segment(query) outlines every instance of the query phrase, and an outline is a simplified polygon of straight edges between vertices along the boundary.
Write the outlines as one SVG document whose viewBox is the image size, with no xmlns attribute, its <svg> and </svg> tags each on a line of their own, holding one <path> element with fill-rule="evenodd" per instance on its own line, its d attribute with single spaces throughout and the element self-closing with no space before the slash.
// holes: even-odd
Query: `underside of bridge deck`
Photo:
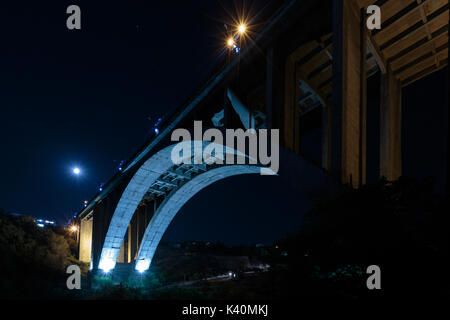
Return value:
<svg viewBox="0 0 450 320">
<path fill-rule="evenodd" d="M 316 164 L 343 183 L 358 187 L 366 183 L 367 79 L 377 73 L 381 73 L 381 85 L 378 89 L 380 104 L 380 175 L 395 181 L 402 173 L 401 162 L 402 88 L 448 65 L 448 35 L 449 5 L 447 0 L 369 0 L 297 1 L 293 0 L 277 11 L 252 45 L 219 68 L 205 86 L 184 106 L 167 121 L 161 133 L 143 147 L 130 161 L 123 172 L 114 177 L 81 213 L 80 259 L 92 263 L 94 268 L 111 270 L 117 262 L 138 263 L 138 269 L 147 269 L 161 237 L 182 202 L 168 203 L 179 196 L 178 192 L 200 180 L 215 172 L 221 177 L 220 169 L 205 165 L 173 165 L 165 149 L 169 144 L 170 132 L 177 128 L 191 128 L 195 120 L 201 120 L 205 128 L 279 128 L 282 136 L 281 146 L 299 155 L 303 155 L 302 142 L 306 126 L 317 126 L 320 130 L 320 161 Z M 368 5 L 378 5 L 381 10 L 381 29 L 369 30 L 366 25 Z M 252 173 L 255 168 L 246 168 L 242 173 Z M 236 166 L 236 175 L 241 173 Z M 193 192 L 182 201 L 187 201 Z"/>
</svg>

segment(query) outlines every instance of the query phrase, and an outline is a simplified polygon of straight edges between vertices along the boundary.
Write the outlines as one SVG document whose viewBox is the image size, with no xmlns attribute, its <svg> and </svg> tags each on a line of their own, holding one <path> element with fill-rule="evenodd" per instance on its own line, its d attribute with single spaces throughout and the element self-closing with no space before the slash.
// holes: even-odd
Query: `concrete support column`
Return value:
<svg viewBox="0 0 450 320">
<path fill-rule="evenodd" d="M 123 241 L 120 248 L 117 260 L 118 263 L 126 263 L 127 261 L 126 256 L 126 252 L 125 241 Z"/>
<path fill-rule="evenodd" d="M 92 240 L 92 233 L 93 219 L 92 217 L 84 219 L 81 219 L 80 223 L 80 227 L 79 234 L 80 232 L 79 241 L 79 260 L 83 262 L 89 263 L 91 262 Z"/>
<path fill-rule="evenodd" d="M 92 255 L 93 265 L 94 269 L 97 269 L 99 266 L 102 250 L 105 244 L 105 239 L 111 220 L 113 214 L 117 203 L 116 194 L 114 194 L 105 199 L 99 204 L 94 208 L 93 230 L 92 249 Z"/>
<path fill-rule="evenodd" d="M 385 177 L 390 181 L 396 180 L 401 176 L 402 172 L 401 141 L 401 123 L 402 113 L 401 109 L 402 101 L 401 97 L 402 91 L 400 80 L 395 77 L 390 70 L 381 76 L 380 115 L 380 176 Z"/>
<path fill-rule="evenodd" d="M 331 109 L 329 105 L 322 107 L 322 116 L 321 131 L 322 129 L 321 138 L 322 160 L 322 168 L 326 170 L 330 170 L 331 164 L 331 142 L 330 144 L 331 138 Z"/>
<path fill-rule="evenodd" d="M 366 75 L 365 71 L 366 65 L 366 31 L 362 12 L 353 1 L 339 0 L 333 0 L 333 94 L 331 122 L 331 171 L 340 178 L 343 183 L 348 183 L 355 187 L 365 183 L 366 153 L 366 138 L 365 134 L 366 126 L 366 92 L 365 87 Z"/>
<path fill-rule="evenodd" d="M 130 263 L 133 261 L 133 258 L 131 254 L 131 243 L 132 245 L 131 236 L 131 224 L 129 224 L 127 234 L 128 239 L 127 240 L 127 244 L 128 248 L 127 253 L 127 262 Z"/>
<path fill-rule="evenodd" d="M 284 138 L 284 144 L 286 148 L 292 151 L 298 151 L 300 145 L 299 138 L 299 122 L 297 92 L 298 87 L 296 71 L 296 56 L 295 53 L 287 58 L 285 69 L 285 90 L 284 123 L 284 130 L 283 134 Z"/>
</svg>

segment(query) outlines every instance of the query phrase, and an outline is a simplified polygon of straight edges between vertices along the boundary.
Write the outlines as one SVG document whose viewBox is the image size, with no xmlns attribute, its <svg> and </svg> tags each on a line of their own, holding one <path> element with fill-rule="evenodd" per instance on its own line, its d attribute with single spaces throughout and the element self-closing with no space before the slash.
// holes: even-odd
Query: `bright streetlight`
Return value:
<svg viewBox="0 0 450 320">
<path fill-rule="evenodd" d="M 247 28 L 245 24 L 240 24 L 238 28 L 238 31 L 241 35 L 245 33 Z"/>
</svg>

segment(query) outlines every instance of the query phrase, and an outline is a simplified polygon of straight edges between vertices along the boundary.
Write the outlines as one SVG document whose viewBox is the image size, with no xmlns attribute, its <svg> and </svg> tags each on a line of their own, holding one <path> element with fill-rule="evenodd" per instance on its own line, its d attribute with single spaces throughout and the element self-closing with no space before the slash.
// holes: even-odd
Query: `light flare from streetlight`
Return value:
<svg viewBox="0 0 450 320">
<path fill-rule="evenodd" d="M 238 28 L 238 32 L 242 35 L 246 32 L 247 28 L 245 24 L 240 24 Z"/>
</svg>

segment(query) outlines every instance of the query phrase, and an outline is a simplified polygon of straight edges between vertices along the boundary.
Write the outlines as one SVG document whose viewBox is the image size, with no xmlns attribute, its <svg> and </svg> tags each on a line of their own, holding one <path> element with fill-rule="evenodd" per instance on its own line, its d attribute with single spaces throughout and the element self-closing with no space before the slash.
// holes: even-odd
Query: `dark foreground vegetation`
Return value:
<svg viewBox="0 0 450 320">
<path fill-rule="evenodd" d="M 218 244 L 175 247 L 166 243 L 160 247 L 150 270 L 142 277 L 125 280 L 118 284 L 107 278 L 93 278 L 93 289 L 84 289 L 79 292 L 68 292 L 64 290 L 50 290 L 59 281 L 63 281 L 59 288 L 65 285 L 64 267 L 75 260 L 70 255 L 70 238 L 54 231 L 37 229 L 27 218 L 0 218 L 1 290 L 3 297 L 21 298 L 26 297 L 35 298 L 42 297 L 42 288 L 46 288 L 49 297 L 92 299 L 288 299 L 300 296 L 323 296 L 359 299 L 374 297 L 397 299 L 402 298 L 428 298 L 443 295 L 447 289 L 446 260 L 448 253 L 448 226 L 446 216 L 449 212 L 448 199 L 432 193 L 432 184 L 425 181 L 419 182 L 403 178 L 393 183 L 383 182 L 356 190 L 348 188 L 330 198 L 315 200 L 312 208 L 304 218 L 304 222 L 299 232 L 279 241 L 272 247 L 258 248 L 243 247 L 231 248 Z M 382 273 L 381 282 L 382 290 L 368 290 L 366 286 L 367 275 L 366 270 L 369 265 L 379 265 Z M 202 279 L 222 273 L 232 269 L 238 275 L 232 279 L 206 281 Z M 269 271 L 242 272 L 250 265 L 266 265 L 270 265 Z"/>
<path fill-rule="evenodd" d="M 76 249 L 76 241 L 61 226 L 49 229 L 39 228 L 33 218 L 25 216 L 11 216 L 0 210 L 0 298 L 13 299 L 34 299 L 57 298 L 54 288 L 60 287 L 65 284 L 66 278 L 65 270 L 68 265 L 75 264 L 80 264 L 73 256 Z"/>
</svg>

